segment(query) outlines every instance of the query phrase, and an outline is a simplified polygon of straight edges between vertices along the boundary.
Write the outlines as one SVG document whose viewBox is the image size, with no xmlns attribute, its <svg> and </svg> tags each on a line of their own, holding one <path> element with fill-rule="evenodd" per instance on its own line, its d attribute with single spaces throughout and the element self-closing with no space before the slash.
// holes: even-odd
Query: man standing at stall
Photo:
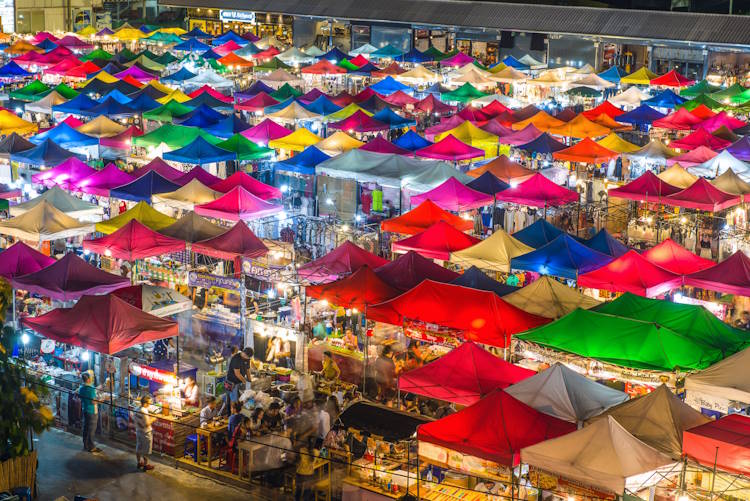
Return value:
<svg viewBox="0 0 750 501">
<path fill-rule="evenodd" d="M 227 372 L 227 380 L 232 386 L 230 393 L 230 401 L 235 402 L 239 400 L 239 395 L 240 385 L 243 385 L 243 390 L 246 382 L 250 379 L 249 370 L 250 359 L 252 358 L 254 353 L 253 349 L 246 346 L 243 350 L 233 355 L 230 360 Z"/>
<path fill-rule="evenodd" d="M 96 390 L 93 383 L 93 378 L 90 372 L 85 372 L 81 375 L 83 384 L 79 387 L 78 392 L 81 399 L 83 421 L 82 430 L 83 446 L 84 450 L 94 453 L 101 452 L 94 442 L 94 437 L 98 421 L 98 405 L 96 401 Z"/>
</svg>

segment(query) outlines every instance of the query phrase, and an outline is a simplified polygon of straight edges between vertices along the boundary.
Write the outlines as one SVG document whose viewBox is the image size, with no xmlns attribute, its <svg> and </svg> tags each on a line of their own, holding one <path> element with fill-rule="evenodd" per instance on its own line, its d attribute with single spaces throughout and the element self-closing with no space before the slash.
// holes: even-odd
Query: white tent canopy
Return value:
<svg viewBox="0 0 750 501">
<path fill-rule="evenodd" d="M 58 186 L 54 185 L 48 190 L 39 196 L 21 204 L 10 206 L 10 216 L 18 216 L 23 214 L 45 201 L 57 209 L 71 217 L 99 221 L 104 212 L 104 208 L 99 206 L 82 200 L 69 194 Z"/>
<path fill-rule="evenodd" d="M 689 172 L 697 176 L 713 178 L 722 174 L 726 171 L 731 168 L 739 177 L 745 181 L 750 181 L 750 165 L 736 158 L 728 150 L 724 150 L 711 159 L 705 162 L 688 168 Z"/>
<path fill-rule="evenodd" d="M 194 77 L 183 82 L 182 86 L 184 87 L 186 91 L 197 89 L 205 85 L 207 85 L 216 89 L 232 89 L 235 83 L 217 74 L 212 70 L 210 71 L 201 71 Z"/>
<path fill-rule="evenodd" d="M 378 49 L 369 43 L 365 43 L 365 44 L 350 51 L 349 53 L 351 56 L 364 55 L 368 55 L 378 50 Z"/>
<path fill-rule="evenodd" d="M 507 96 L 503 94 L 498 94 L 497 93 L 484 96 L 479 98 L 472 101 L 472 104 L 475 106 L 486 105 L 492 103 L 493 101 L 497 101 L 506 106 L 510 108 L 520 108 L 524 105 L 520 101 L 514 98 Z"/>
<path fill-rule="evenodd" d="M 309 63 L 314 61 L 314 56 L 307 54 L 295 46 L 275 56 L 286 64 L 294 65 L 295 64 L 304 64 Z"/>
<path fill-rule="evenodd" d="M 53 90 L 44 97 L 34 102 L 25 104 L 24 109 L 25 111 L 38 113 L 49 114 L 53 113 L 52 106 L 64 103 L 68 101 L 67 99 L 54 90 Z"/>
<path fill-rule="evenodd" d="M 414 68 L 398 75 L 393 76 L 397 80 L 409 83 L 420 83 L 435 82 L 439 80 L 440 76 L 421 65 L 416 65 Z"/>
<path fill-rule="evenodd" d="M 571 86 L 576 87 L 581 86 L 588 87 L 593 89 L 600 90 L 611 88 L 615 86 L 615 84 L 604 79 L 594 73 L 590 73 L 578 79 L 574 80 L 571 84 Z"/>
<path fill-rule="evenodd" d="M 750 347 L 730 356 L 706 369 L 689 375 L 685 379 L 685 388 L 689 400 L 692 393 L 700 393 L 711 397 L 750 404 L 750 377 L 748 377 L 748 367 L 750 367 Z"/>
<path fill-rule="evenodd" d="M 316 46 L 315 45 L 311 45 L 311 46 L 302 49 L 306 54 L 313 57 L 317 57 L 321 56 L 325 54 L 325 51 L 322 50 Z"/>
<path fill-rule="evenodd" d="M 284 69 L 280 68 L 260 77 L 260 80 L 269 86 L 276 89 L 281 88 L 285 83 L 293 86 L 298 86 L 302 84 L 302 80 L 298 77 L 290 73 Z"/>
<path fill-rule="evenodd" d="M 641 91 L 635 86 L 630 86 L 627 90 L 608 99 L 613 105 L 623 107 L 630 107 L 634 108 L 639 106 L 642 101 L 650 98 L 651 96 Z"/>
<path fill-rule="evenodd" d="M 537 60 L 529 54 L 527 54 L 522 57 L 518 61 L 527 66 L 528 66 L 532 69 L 536 69 L 543 68 L 547 66 L 547 64 Z"/>
</svg>

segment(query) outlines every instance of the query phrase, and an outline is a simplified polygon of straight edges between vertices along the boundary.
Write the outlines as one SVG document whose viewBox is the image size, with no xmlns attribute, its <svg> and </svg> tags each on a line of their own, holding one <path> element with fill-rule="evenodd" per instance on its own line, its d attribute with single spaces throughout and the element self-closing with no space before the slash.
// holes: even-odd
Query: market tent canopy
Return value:
<svg viewBox="0 0 750 501">
<path fill-rule="evenodd" d="M 402 326 L 405 320 L 434 324 L 451 330 L 454 336 L 484 344 L 501 347 L 508 346 L 512 335 L 543 324 L 549 320 L 525 312 L 505 302 L 493 292 L 477 290 L 460 286 L 425 280 L 412 289 L 391 300 L 372 307 L 368 309 L 368 319 Z"/>
<path fill-rule="evenodd" d="M 104 208 L 73 196 L 55 184 L 54 186 L 40 195 L 34 198 L 22 203 L 10 206 L 10 216 L 17 216 L 23 214 L 43 202 L 46 202 L 62 212 L 74 218 L 89 218 L 103 215 Z"/>
<path fill-rule="evenodd" d="M 504 296 L 504 300 L 526 312 L 547 318 L 556 319 L 564 316 L 578 308 L 589 309 L 599 305 L 599 301 L 576 290 L 548 276 L 543 276 L 523 287 Z"/>
<path fill-rule="evenodd" d="M 657 175 L 659 178 L 668 183 L 679 188 L 684 189 L 694 184 L 699 177 L 689 173 L 681 164 L 677 163 L 671 165 L 669 168 Z"/>
<path fill-rule="evenodd" d="M 38 242 L 82 236 L 93 232 L 95 225 L 81 222 L 67 215 L 47 202 L 43 201 L 22 215 L 0 222 L 0 234 L 7 235 L 29 242 Z"/>
<path fill-rule="evenodd" d="M 162 234 L 189 243 L 193 243 L 209 239 L 220 235 L 226 231 L 226 228 L 216 225 L 191 210 L 179 219 L 170 225 L 156 230 Z"/>
<path fill-rule="evenodd" d="M 578 276 L 578 286 L 614 292 L 628 292 L 642 296 L 655 296 L 682 286 L 682 277 L 664 269 L 652 263 L 636 251 L 630 250 L 601 268 L 596 269 Z"/>
<path fill-rule="evenodd" d="M 672 459 L 634 437 L 614 419 L 610 417 L 561 437 L 555 438 L 523 448 L 521 452 L 521 460 L 530 466 L 548 472 L 558 477 L 618 495 L 625 494 L 627 486 L 636 489 L 640 486 L 639 475 L 643 475 L 673 463 Z"/>
<path fill-rule="evenodd" d="M 500 155 L 493 160 L 467 172 L 467 175 L 477 178 L 487 172 L 489 172 L 497 178 L 504 182 L 509 184 L 516 183 L 520 183 L 532 177 L 535 173 L 531 170 L 517 163 L 512 161 L 505 155 Z"/>
<path fill-rule="evenodd" d="M 211 144 L 202 137 L 198 136 L 190 143 L 178 149 L 166 152 L 161 156 L 166 160 L 190 164 L 195 164 L 200 165 L 230 161 L 236 158 L 235 153 Z"/>
<path fill-rule="evenodd" d="M 32 182 L 35 184 L 42 184 L 49 187 L 57 185 L 65 188 L 69 188 L 74 186 L 83 179 L 97 172 L 97 171 L 81 160 L 76 157 L 71 157 L 61 162 L 51 169 L 32 175 Z"/>
<path fill-rule="evenodd" d="M 750 184 L 745 181 L 736 174 L 732 168 L 728 168 L 725 172 L 712 181 L 712 184 L 722 191 L 736 195 L 747 195 L 750 191 Z"/>
<path fill-rule="evenodd" d="M 24 325 L 55 341 L 80 347 L 104 354 L 114 354 L 135 345 L 179 335 L 177 322 L 159 318 L 143 311 L 112 295 L 105 296 L 84 296 L 71 308 L 57 308 L 43 315 L 23 319 Z"/>
<path fill-rule="evenodd" d="M 384 264 L 375 269 L 376 274 L 387 283 L 397 289 L 403 292 L 411 289 L 425 280 L 429 280 L 442 283 L 449 283 L 460 277 L 457 273 L 437 264 L 432 260 L 424 257 L 413 251 L 409 251 L 392 261 L 388 261 Z"/>
<path fill-rule="evenodd" d="M 673 109 L 687 101 L 687 99 L 676 94 L 671 89 L 667 89 L 649 99 L 642 101 L 642 104 L 654 107 L 670 109 Z"/>
<path fill-rule="evenodd" d="M 474 190 L 464 185 L 454 177 L 450 177 L 440 185 L 429 191 L 411 197 L 411 204 L 414 205 L 420 204 L 425 201 L 430 200 L 443 209 L 456 212 L 465 211 L 488 205 L 492 203 L 493 197 L 484 193 Z"/>
<path fill-rule="evenodd" d="M 676 110 L 663 118 L 656 120 L 652 123 L 653 127 L 675 130 L 690 130 L 694 128 L 694 126 L 702 122 L 703 120 L 683 107 Z"/>
<path fill-rule="evenodd" d="M 687 208 L 715 212 L 737 205 L 741 203 L 741 198 L 737 196 L 721 191 L 704 178 L 699 178 L 693 185 L 683 190 L 665 197 L 660 200 L 662 204 Z"/>
<path fill-rule="evenodd" d="M 649 170 L 646 170 L 641 176 L 621 187 L 608 190 L 609 197 L 613 197 L 645 202 L 659 202 L 667 196 L 680 192 L 680 188 L 673 186 L 662 180 Z"/>
<path fill-rule="evenodd" d="M 307 296 L 320 300 L 326 300 L 333 305 L 345 308 L 356 308 L 366 313 L 369 306 L 389 300 L 400 294 L 399 290 L 384 282 L 368 265 L 364 265 L 352 274 L 338 280 L 324 284 L 307 286 L 305 292 Z"/>
<path fill-rule="evenodd" d="M 138 202 L 141 201 L 150 201 L 153 196 L 158 194 L 172 192 L 180 188 L 180 186 L 170 181 L 162 176 L 154 170 L 150 170 L 144 174 L 129 183 L 110 190 L 110 197 Z"/>
<path fill-rule="evenodd" d="M 392 243 L 392 248 L 393 252 L 401 252 L 414 251 L 428 258 L 444 260 L 449 260 L 451 252 L 464 249 L 480 242 L 480 240 L 464 233 L 447 223 L 442 221 L 438 221 L 427 229 L 417 234 L 401 240 Z"/>
<path fill-rule="evenodd" d="M 11 279 L 39 271 L 47 267 L 56 262 L 54 258 L 47 256 L 23 243 L 19 241 L 0 252 L 0 277 Z"/>
<path fill-rule="evenodd" d="M 581 139 L 606 136 L 611 132 L 611 129 L 590 120 L 581 113 L 570 120 L 561 125 L 550 128 L 546 131 L 552 134 Z"/>
<path fill-rule="evenodd" d="M 339 418 L 344 427 L 350 428 L 381 437 L 386 441 L 393 443 L 407 439 L 415 434 L 418 425 L 430 421 L 430 418 L 410 412 L 397 410 L 392 407 L 363 400 L 353 402 L 341 412 Z"/>
<path fill-rule="evenodd" d="M 361 267 L 366 265 L 374 269 L 387 263 L 388 261 L 359 247 L 350 241 L 346 241 L 342 244 L 317 260 L 304 264 L 298 268 L 298 274 L 302 279 L 312 283 L 329 282 L 353 273 Z"/>
<path fill-rule="evenodd" d="M 463 405 L 470 405 L 476 403 L 483 397 L 498 389 L 502 389 L 533 376 L 535 372 L 512 364 L 497 357 L 472 342 L 466 342 L 455 348 L 445 355 L 424 366 L 402 374 L 398 380 L 398 387 L 400 391 Z"/>
<path fill-rule="evenodd" d="M 446 211 L 428 199 L 419 204 L 418 206 L 408 212 L 396 217 L 382 221 L 380 226 L 382 231 L 410 235 L 420 233 L 439 221 L 443 221 L 461 231 L 467 231 L 473 229 L 473 222 L 465 219 Z"/>
<path fill-rule="evenodd" d="M 746 162 L 750 160 L 750 136 L 745 136 L 740 139 L 728 147 L 725 151 L 729 152 L 733 156 L 738 159 Z"/>
<path fill-rule="evenodd" d="M 284 171 L 307 175 L 315 175 L 315 168 L 319 163 L 332 158 L 313 146 L 309 146 L 302 152 L 287 159 L 274 164 L 274 171 Z"/>
<path fill-rule="evenodd" d="M 491 278 L 485 272 L 474 266 L 466 270 L 457 278 L 449 283 L 454 285 L 458 285 L 474 289 L 489 291 L 494 293 L 501 297 L 514 291 L 518 290 L 518 288 L 510 285 L 507 285 Z"/>
<path fill-rule="evenodd" d="M 155 204 L 160 203 L 178 209 L 192 210 L 194 206 L 212 201 L 222 196 L 222 193 L 211 189 L 197 179 L 193 179 L 186 184 L 175 191 L 154 195 L 153 202 Z"/>
<path fill-rule="evenodd" d="M 418 441 L 437 445 L 447 449 L 508 466 L 514 466 L 519 463 L 521 449 L 528 446 L 575 431 L 575 425 L 541 413 L 512 397 L 502 390 L 497 390 L 469 407 L 436 421 L 419 426 L 417 430 Z"/>
<path fill-rule="evenodd" d="M 735 172 L 742 175 L 742 177 L 749 178 L 750 170 L 750 165 L 738 159 L 725 150 L 700 164 L 695 165 L 691 168 L 691 172 L 698 176 L 715 177 L 720 175 L 730 168 Z"/>
<path fill-rule="evenodd" d="M 0 140 L 0 158 L 7 160 L 9 160 L 11 155 L 29 150 L 36 146 L 22 136 L 15 132 L 14 131 Z"/>
<path fill-rule="evenodd" d="M 512 258 L 531 252 L 533 248 L 521 242 L 501 229 L 497 229 L 493 234 L 470 247 L 450 253 L 450 261 L 465 268 L 473 266 L 483 269 L 506 273 L 510 273 L 510 264 Z"/>
<path fill-rule="evenodd" d="M 129 261 L 181 251 L 185 249 L 185 242 L 160 234 L 144 225 L 136 219 L 132 219 L 113 233 L 93 240 L 86 240 L 83 244 L 84 249 L 103 255 Z"/>
<path fill-rule="evenodd" d="M 725 148 L 731 144 L 731 141 L 719 138 L 711 134 L 711 133 L 701 126 L 689 135 L 671 142 L 670 147 L 685 150 L 691 150 L 700 146 L 705 146 L 716 151 Z"/>
<path fill-rule="evenodd" d="M 245 220 L 265 217 L 274 214 L 283 210 L 283 206 L 272 203 L 264 200 L 255 195 L 239 184 L 225 194 L 214 201 L 195 206 L 195 213 L 209 217 L 214 217 L 231 221 Z"/>
<path fill-rule="evenodd" d="M 684 431 L 683 453 L 704 466 L 718 468 L 725 471 L 750 477 L 750 418 L 740 414 L 731 414 L 712 422 Z"/>
<path fill-rule="evenodd" d="M 111 234 L 122 227 L 129 222 L 134 219 L 151 229 L 158 231 L 174 223 L 174 219 L 158 211 L 144 201 L 140 201 L 127 211 L 116 216 L 108 220 L 103 221 L 96 224 L 96 231 L 105 234 Z"/>
<path fill-rule="evenodd" d="M 278 139 L 271 140 L 268 144 L 269 148 L 291 151 L 303 151 L 308 147 L 314 145 L 322 140 L 322 138 L 304 127 L 300 127 L 291 134 Z"/>
<path fill-rule="evenodd" d="M 539 248 L 554 240 L 564 232 L 545 220 L 547 219 L 540 219 L 525 228 L 516 232 L 512 236 L 521 242 L 533 248 Z"/>
<path fill-rule="evenodd" d="M 617 258 L 628 252 L 629 248 L 611 235 L 606 229 L 602 228 L 592 237 L 586 240 L 581 240 L 582 243 L 591 248 L 600 252 Z"/>
<path fill-rule="evenodd" d="M 677 156 L 679 153 L 671 149 L 658 139 L 651 140 L 651 141 L 637 151 L 627 154 L 626 156 L 631 159 L 637 159 L 657 163 L 664 164 L 667 159 Z"/>
<path fill-rule="evenodd" d="M 536 173 L 516 186 L 511 185 L 509 188 L 495 195 L 497 200 L 535 207 L 548 207 L 564 205 L 578 201 L 580 197 L 578 193 L 558 185 L 540 173 Z"/>
<path fill-rule="evenodd" d="M 618 116 L 617 119 L 618 122 L 627 123 L 637 126 L 645 126 L 650 125 L 655 121 L 664 118 L 666 115 L 656 110 L 645 104 L 642 104 L 634 109 Z"/>
<path fill-rule="evenodd" d="M 465 185 L 470 188 L 485 194 L 493 196 L 494 201 L 494 195 L 509 188 L 509 184 L 502 181 L 489 172 L 485 172 L 485 173 Z"/>
<path fill-rule="evenodd" d="M 599 268 L 612 261 L 612 257 L 589 248 L 568 234 L 561 234 L 549 243 L 529 253 L 511 259 L 511 269 L 534 271 L 543 275 L 552 275 L 572 279 L 576 279 L 582 274 Z"/>
<path fill-rule="evenodd" d="M 685 388 L 689 393 L 693 392 L 731 401 L 746 402 L 750 401 L 750 380 L 746 376 L 747 368 L 750 363 L 750 348 L 747 348 L 701 371 L 687 375 L 685 379 Z"/>
<path fill-rule="evenodd" d="M 224 141 L 218 143 L 217 146 L 234 154 L 237 160 L 241 162 L 245 161 L 260 160 L 265 159 L 274 155 L 274 149 L 261 146 L 241 135 L 241 133 L 235 133 Z M 277 139 L 270 142 L 280 141 Z"/>
<path fill-rule="evenodd" d="M 193 252 L 221 259 L 229 260 L 239 258 L 258 258 L 268 253 L 268 249 L 264 243 L 251 231 L 243 221 L 238 221 L 231 229 L 219 235 L 206 240 L 194 243 L 190 248 Z"/>
<path fill-rule="evenodd" d="M 622 77 L 619 82 L 622 84 L 649 85 L 653 79 L 658 78 L 658 75 L 652 72 L 644 66 L 639 69 L 626 76 Z"/>
<path fill-rule="evenodd" d="M 642 256 L 654 264 L 660 267 L 680 275 L 686 275 L 712 267 L 716 265 L 715 261 L 698 256 L 676 243 L 670 238 L 668 238 L 655 246 L 643 252 Z"/>
<path fill-rule="evenodd" d="M 616 158 L 620 155 L 618 152 L 610 150 L 599 144 L 586 136 L 583 140 L 568 148 L 553 153 L 553 158 L 560 160 L 565 160 L 573 162 L 582 162 L 596 164 L 604 163 Z M 606 130 L 602 135 L 608 134 L 610 130 Z"/>
<path fill-rule="evenodd" d="M 412 152 L 430 145 L 433 144 L 412 130 L 408 130 L 406 133 L 396 138 L 393 142 L 396 146 Z M 748 151 L 750 151 L 750 145 L 748 145 Z"/>
<path fill-rule="evenodd" d="M 728 294 L 735 294 L 743 296 L 750 296 L 750 259 L 740 249 L 725 260 L 714 266 L 685 276 L 685 285 L 721 292 Z"/>
</svg>

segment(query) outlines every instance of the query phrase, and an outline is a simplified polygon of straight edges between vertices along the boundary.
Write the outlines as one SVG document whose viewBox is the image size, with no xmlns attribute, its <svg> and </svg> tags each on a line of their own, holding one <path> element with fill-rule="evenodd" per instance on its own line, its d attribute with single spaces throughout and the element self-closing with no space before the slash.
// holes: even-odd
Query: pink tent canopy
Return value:
<svg viewBox="0 0 750 501">
<path fill-rule="evenodd" d="M 701 122 L 698 126 L 705 129 L 710 132 L 713 132 L 723 126 L 725 126 L 731 130 L 741 128 L 747 125 L 747 123 L 741 120 L 735 118 L 727 114 L 726 111 L 722 111 L 717 114 Z"/>
<path fill-rule="evenodd" d="M 191 169 L 188 173 L 186 173 L 175 181 L 178 185 L 184 185 L 195 179 L 206 186 L 210 186 L 222 182 L 222 179 L 210 173 L 199 165 L 197 165 Z"/>
<path fill-rule="evenodd" d="M 501 138 L 508 136 L 514 133 L 514 132 L 511 128 L 504 125 L 497 119 L 493 118 L 486 123 L 480 126 L 480 130 L 481 129 L 492 134 L 496 135 Z M 499 141 L 503 144 L 503 138 Z"/>
<path fill-rule="evenodd" d="M 129 127 L 124 131 L 114 136 L 100 138 L 99 142 L 101 146 L 119 149 L 124 149 L 129 150 L 131 146 L 132 137 L 138 137 L 144 134 L 143 130 L 134 125 Z"/>
<path fill-rule="evenodd" d="M 361 133 L 377 131 L 388 130 L 390 126 L 366 114 L 361 110 L 357 110 L 356 112 L 341 121 L 329 123 L 328 126 L 329 129 L 346 131 L 350 133 L 352 132 Z"/>
<path fill-rule="evenodd" d="M 472 107 L 465 107 L 456 115 L 467 120 L 477 123 L 482 123 L 488 121 L 491 117 L 487 115 L 480 109 Z"/>
<path fill-rule="evenodd" d="M 385 282 L 391 286 L 402 291 L 406 291 L 414 287 L 425 280 L 429 280 L 441 283 L 449 283 L 459 277 L 459 274 L 455 272 L 437 264 L 432 260 L 424 257 L 413 251 L 409 251 L 394 260 L 386 263 L 375 270 L 375 273 Z"/>
<path fill-rule="evenodd" d="M 680 191 L 680 189 L 663 181 L 652 172 L 648 170 L 646 172 L 626 185 L 608 191 L 609 196 L 626 199 L 645 202 L 659 202 L 666 196 L 671 195 Z"/>
<path fill-rule="evenodd" d="M 427 192 L 420 194 L 411 197 L 411 206 L 417 206 L 426 200 L 430 200 L 443 209 L 456 212 L 469 210 L 491 204 L 494 200 L 492 196 L 486 194 L 475 190 L 464 185 L 454 177 L 450 177 L 440 185 Z"/>
<path fill-rule="evenodd" d="M 503 136 L 499 141 L 503 144 L 507 144 L 513 146 L 517 146 L 526 144 L 532 141 L 541 135 L 543 132 L 530 123 L 522 129 L 511 134 Z"/>
<path fill-rule="evenodd" d="M 715 157 L 718 153 L 705 146 L 698 146 L 698 147 L 675 157 L 669 158 L 666 161 L 668 167 L 678 163 L 683 167 L 689 167 L 701 164 Z"/>
<path fill-rule="evenodd" d="M 455 252 L 472 246 L 480 242 L 480 240 L 464 233 L 444 221 L 439 221 L 421 233 L 412 236 L 395 242 L 392 245 L 393 252 L 403 252 L 414 251 L 427 258 L 443 260 L 449 260 L 451 252 Z"/>
<path fill-rule="evenodd" d="M 81 61 L 80 61 L 74 57 L 70 57 L 63 60 L 51 67 L 45 70 L 45 74 L 60 75 L 66 75 L 68 71 L 81 65 Z"/>
<path fill-rule="evenodd" d="M 103 294 L 110 292 L 116 289 L 130 285 L 130 280 L 104 271 L 91 265 L 73 253 L 68 253 L 61 259 L 38 271 L 11 279 L 11 282 L 15 288 L 49 297 L 53 299 L 64 301 L 75 300 L 84 295 Z"/>
<path fill-rule="evenodd" d="M 216 90 L 208 85 L 204 85 L 189 93 L 188 96 L 192 98 L 195 98 L 205 93 L 214 98 L 220 101 L 227 103 L 233 103 L 235 99 L 231 96 L 226 95 Z"/>
<path fill-rule="evenodd" d="M 225 56 L 230 53 L 242 47 L 238 43 L 233 40 L 230 40 L 212 49 L 215 53 L 221 56 Z"/>
<path fill-rule="evenodd" d="M 231 229 L 215 237 L 192 244 L 191 251 L 201 254 L 221 259 L 234 259 L 239 257 L 254 258 L 263 256 L 268 252 L 268 248 L 264 244 L 247 226 L 243 221 L 238 221 Z"/>
<path fill-rule="evenodd" d="M 240 110 L 255 112 L 262 112 L 265 108 L 279 103 L 279 101 L 269 95 L 265 92 L 262 91 L 254 96 L 246 100 L 239 102 L 235 107 Z"/>
<path fill-rule="evenodd" d="M 254 178 L 245 172 L 240 171 L 233 174 L 229 177 L 217 183 L 208 185 L 214 190 L 222 193 L 226 193 L 238 186 L 242 186 L 243 188 L 257 197 L 265 200 L 281 198 L 281 189 L 266 184 Z"/>
<path fill-rule="evenodd" d="M 271 140 L 282 138 L 292 133 L 292 131 L 278 124 L 267 118 L 265 119 L 257 125 L 253 127 L 241 132 L 241 135 L 250 140 L 262 146 L 266 146 Z"/>
<path fill-rule="evenodd" d="M 399 147 L 380 136 L 378 136 L 358 149 L 378 153 L 389 154 L 408 155 L 412 155 L 411 151 Z"/>
<path fill-rule="evenodd" d="M 142 69 L 135 65 L 134 65 L 125 70 L 115 74 L 114 76 L 121 79 L 125 78 L 129 76 L 134 79 L 140 82 L 145 83 L 158 79 L 158 76 L 148 72 Z"/>
<path fill-rule="evenodd" d="M 151 171 L 155 171 L 155 172 L 168 180 L 176 183 L 178 179 L 182 177 L 185 173 L 171 166 L 160 157 L 156 157 L 144 166 L 137 169 L 132 173 L 134 178 L 138 178 Z"/>
<path fill-rule="evenodd" d="M 702 122 L 702 120 L 684 108 L 679 108 L 679 109 L 662 118 L 652 121 L 652 127 L 663 128 L 675 130 L 689 130 L 698 124 Z"/>
<path fill-rule="evenodd" d="M 92 174 L 82 179 L 75 184 L 75 189 L 84 193 L 100 196 L 109 196 L 109 190 L 132 182 L 134 179 L 132 175 L 121 170 L 113 163 L 108 163 L 103 169 Z"/>
<path fill-rule="evenodd" d="M 420 157 L 451 161 L 469 160 L 473 158 L 484 157 L 485 153 L 484 150 L 469 145 L 461 141 L 450 133 L 441 140 L 424 148 L 418 150 L 414 153 Z"/>
<path fill-rule="evenodd" d="M 394 93 L 383 97 L 383 100 L 395 106 L 404 107 L 408 105 L 414 105 L 420 101 L 401 90 L 399 90 Z"/>
<path fill-rule="evenodd" d="M 71 157 L 53 168 L 36 174 L 32 175 L 32 182 L 35 184 L 43 184 L 49 187 L 57 185 L 68 190 L 81 180 L 97 172 L 97 171 L 76 157 Z"/>
<path fill-rule="evenodd" d="M 428 114 L 441 115 L 446 115 L 456 111 L 457 107 L 452 105 L 447 104 L 441 101 L 432 94 L 430 94 L 414 105 L 414 111 Z"/>
<path fill-rule="evenodd" d="M 462 405 L 471 405 L 494 390 L 505 388 L 534 375 L 535 371 L 514 365 L 499 358 L 472 342 L 465 342 L 442 357 L 420 368 L 401 374 L 398 381 L 399 390 L 435 399 L 447 401 Z"/>
<path fill-rule="evenodd" d="M 578 193 L 558 185 L 540 173 L 535 173 L 533 176 L 514 187 L 513 184 L 507 189 L 496 194 L 497 201 L 498 200 L 536 207 L 559 206 L 578 201 L 580 197 Z"/>
<path fill-rule="evenodd" d="M 725 140 L 712 135 L 709 131 L 701 127 L 700 127 L 688 136 L 671 142 L 670 145 L 671 148 L 677 148 L 685 150 L 691 150 L 701 146 L 705 146 L 713 150 L 719 150 L 725 148 L 731 144 L 731 141 Z"/>
<path fill-rule="evenodd" d="M 750 296 L 750 259 L 741 250 L 737 250 L 733 255 L 716 265 L 707 269 L 693 273 L 684 277 L 684 281 L 685 285 L 716 291 L 728 294 L 734 294 L 744 296 Z"/>
<path fill-rule="evenodd" d="M 699 256 L 693 253 L 676 243 L 672 239 L 668 238 L 655 246 L 643 252 L 642 256 L 654 264 L 679 275 L 685 275 L 706 269 L 717 265 L 714 261 Z"/>
<path fill-rule="evenodd" d="M 131 219 L 128 223 L 109 235 L 93 240 L 87 240 L 83 242 L 84 249 L 100 254 L 129 261 L 181 251 L 185 250 L 185 242 L 177 239 L 160 234 L 144 225 L 135 219 Z"/>
<path fill-rule="evenodd" d="M 474 58 L 462 52 L 458 52 L 457 54 L 446 59 L 441 60 L 439 65 L 446 67 L 451 67 L 456 66 L 461 67 L 474 62 Z"/>
<path fill-rule="evenodd" d="M 46 31 L 38 32 L 31 40 L 32 45 L 37 45 L 45 40 L 49 40 L 53 42 L 58 42 L 59 38 L 52 34 Z"/>
<path fill-rule="evenodd" d="M 195 212 L 200 215 L 234 221 L 253 219 L 264 217 L 279 212 L 283 211 L 283 206 L 270 203 L 254 195 L 243 187 L 238 185 L 219 198 L 207 203 L 195 206 Z"/>
<path fill-rule="evenodd" d="M 75 36 L 71 35 L 67 35 L 55 42 L 59 45 L 69 48 L 77 49 L 82 50 L 92 48 L 93 46 L 87 42 Z"/>
<path fill-rule="evenodd" d="M 298 268 L 298 275 L 304 280 L 315 283 L 330 282 L 355 272 L 361 267 L 366 265 L 373 269 L 385 265 L 388 261 L 359 247 L 350 241 L 347 241 L 320 258 Z"/>
<path fill-rule="evenodd" d="M 447 118 L 442 119 L 439 123 L 425 129 L 424 136 L 428 141 L 434 141 L 435 137 L 436 136 L 453 129 L 468 120 L 458 115 L 454 115 Z"/>
<path fill-rule="evenodd" d="M 36 272 L 51 265 L 57 261 L 54 258 L 47 256 L 32 248 L 20 241 L 14 244 L 0 253 L 0 276 L 9 279 Z"/>
<path fill-rule="evenodd" d="M 586 287 L 614 292 L 628 292 L 642 296 L 652 297 L 663 293 L 675 288 L 679 288 L 682 284 L 682 277 L 652 263 L 640 254 L 631 250 L 600 268 L 583 274 L 578 277 L 578 286 Z"/>
<path fill-rule="evenodd" d="M 683 190 L 668 196 L 661 199 L 661 203 L 668 205 L 701 210 L 715 212 L 737 205 L 741 203 L 741 197 L 724 192 L 718 189 L 704 178 L 699 178 L 695 183 Z"/>
</svg>

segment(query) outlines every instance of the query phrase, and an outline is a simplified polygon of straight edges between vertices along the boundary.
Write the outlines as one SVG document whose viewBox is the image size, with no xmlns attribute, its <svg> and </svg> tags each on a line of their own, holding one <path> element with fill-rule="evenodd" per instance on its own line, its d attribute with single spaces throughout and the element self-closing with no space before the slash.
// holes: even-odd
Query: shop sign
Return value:
<svg viewBox="0 0 750 501">
<path fill-rule="evenodd" d="M 155 368 L 134 363 L 129 364 L 129 372 L 135 376 L 144 379 L 165 385 L 171 385 L 176 386 L 178 381 L 174 373 L 165 371 Z"/>
<path fill-rule="evenodd" d="M 214 287 L 235 291 L 239 291 L 241 287 L 241 283 L 240 279 L 193 271 L 188 274 L 188 286 L 207 288 Z"/>
<path fill-rule="evenodd" d="M 269 282 L 278 282 L 282 281 L 281 273 L 284 269 L 283 266 L 268 264 L 255 260 L 245 258 L 242 263 L 243 274 L 259 280 Z"/>
<path fill-rule="evenodd" d="M 236 22 L 255 23 L 256 19 L 255 12 L 244 11 L 230 10 L 220 10 L 220 17 L 221 21 L 226 22 Z"/>
</svg>

